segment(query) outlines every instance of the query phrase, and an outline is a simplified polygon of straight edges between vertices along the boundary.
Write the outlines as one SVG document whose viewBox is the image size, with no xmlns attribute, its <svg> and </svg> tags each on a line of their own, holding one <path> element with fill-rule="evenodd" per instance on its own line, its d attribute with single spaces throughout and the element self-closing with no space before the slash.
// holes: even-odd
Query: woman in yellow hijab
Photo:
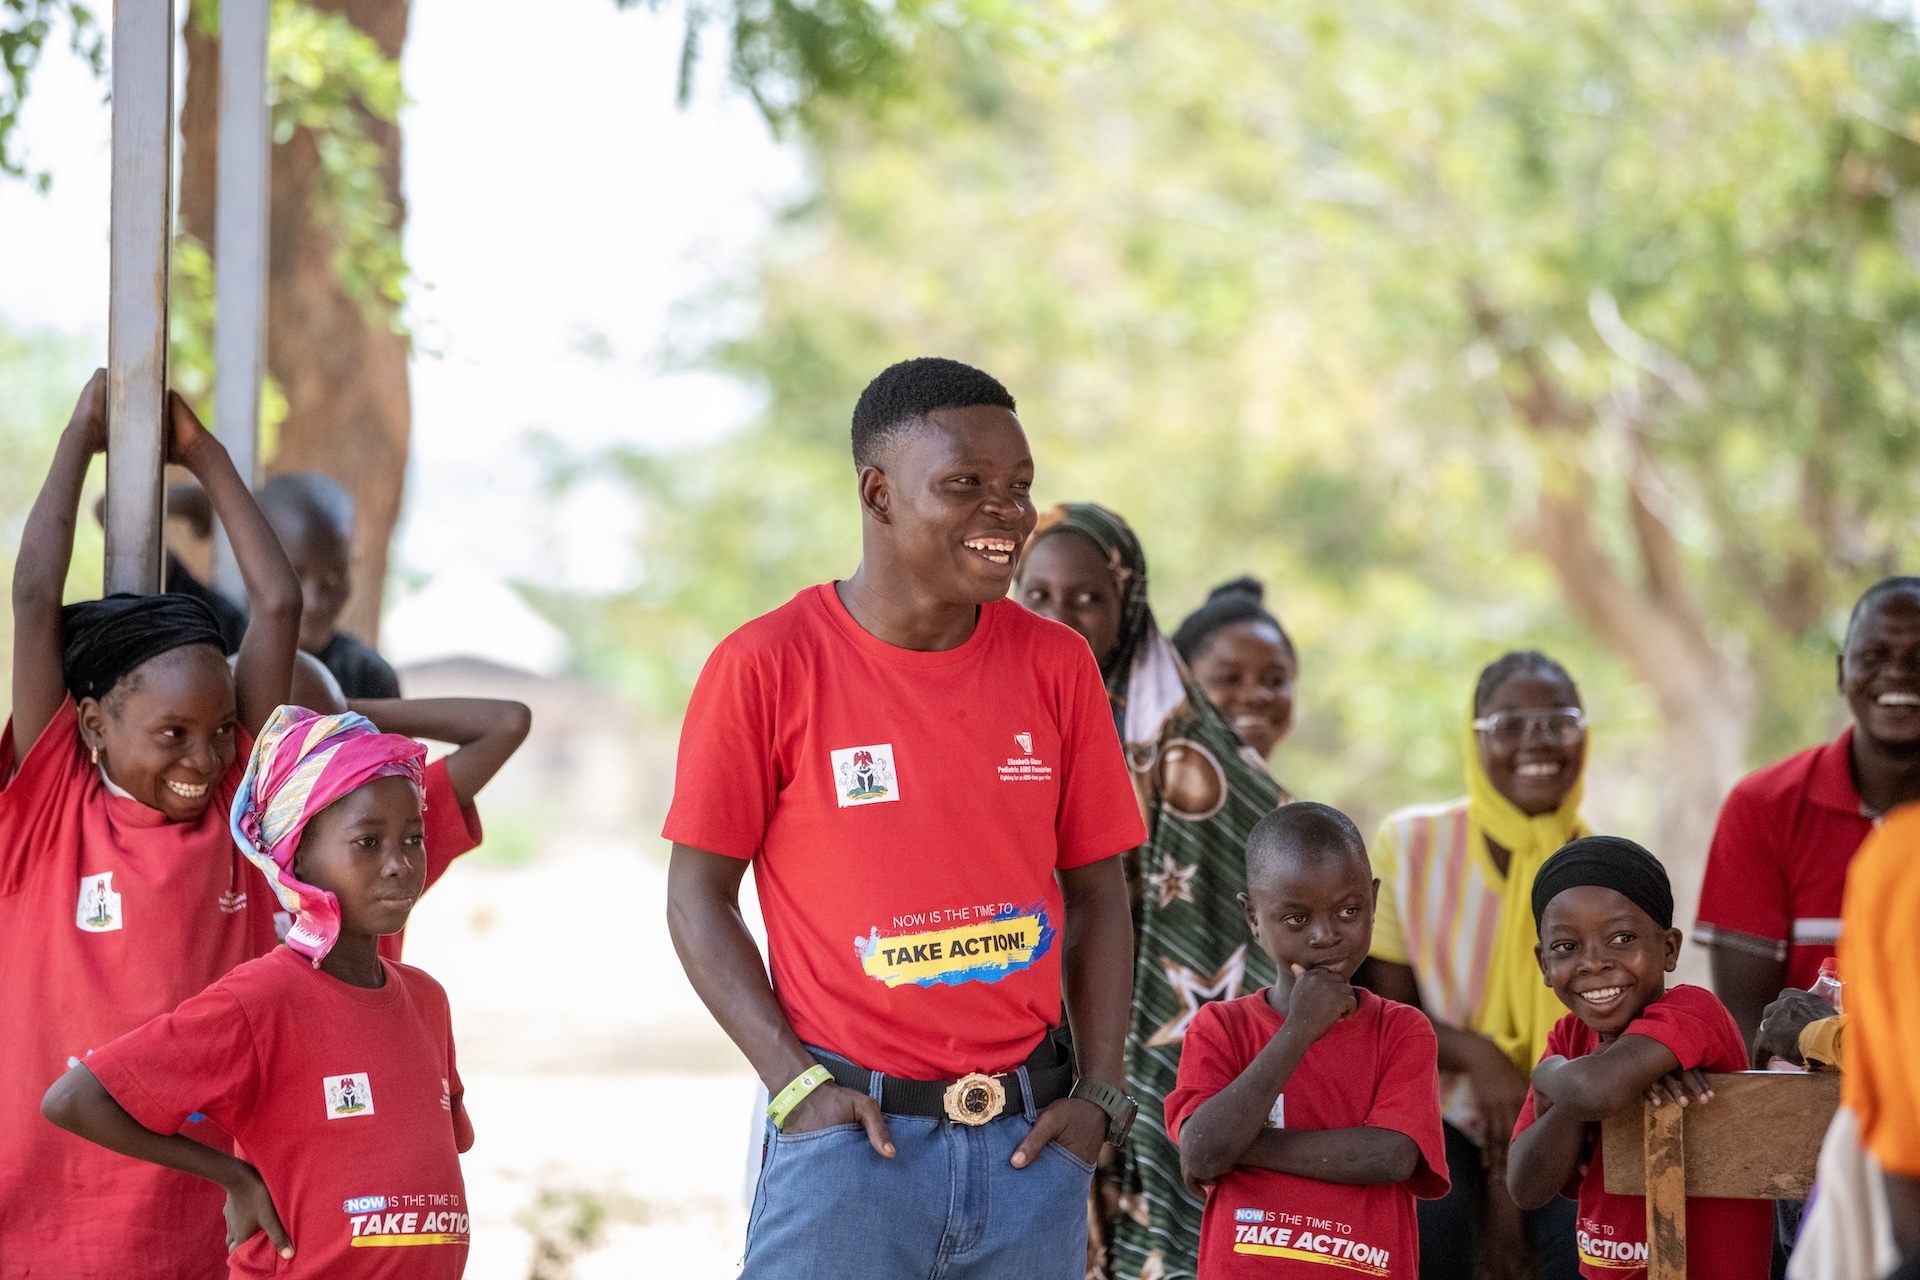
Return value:
<svg viewBox="0 0 1920 1280">
<path fill-rule="evenodd" d="M 1508 653 L 1482 671 L 1463 725 L 1467 796 L 1447 803 L 1411 807 L 1389 815 L 1371 850 L 1380 886 L 1371 957 L 1361 980 L 1378 994 L 1423 1008 L 1435 1024 L 1452 1191 L 1442 1200 L 1420 1202 L 1421 1280 L 1472 1280 L 1477 1273 L 1503 1279 L 1578 1280 L 1574 1204 L 1564 1199 L 1523 1214 L 1505 1192 L 1506 1144 L 1551 1027 L 1565 1011 L 1541 977 L 1529 894 L 1539 866 L 1565 843 L 1590 831 L 1579 814 L 1586 758 L 1586 722 L 1576 685 L 1561 664 L 1536 651 Z"/>
</svg>

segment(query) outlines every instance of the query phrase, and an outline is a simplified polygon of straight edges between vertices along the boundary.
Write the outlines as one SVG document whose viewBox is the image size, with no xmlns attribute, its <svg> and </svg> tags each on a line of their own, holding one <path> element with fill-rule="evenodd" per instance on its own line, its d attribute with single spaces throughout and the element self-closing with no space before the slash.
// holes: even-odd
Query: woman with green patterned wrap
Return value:
<svg viewBox="0 0 1920 1280">
<path fill-rule="evenodd" d="M 1138 541 L 1122 518 L 1094 504 L 1072 503 L 1045 512 L 1024 550 L 1014 589 L 1022 604 L 1083 634 L 1099 662 L 1149 831 L 1149 841 L 1127 858 L 1135 922 L 1135 998 L 1127 1046 L 1128 1087 L 1141 1103 L 1138 1119 L 1125 1146 L 1105 1162 L 1095 1185 L 1088 1274 L 1127 1280 L 1168 1280 L 1195 1275 L 1203 1202 L 1182 1183 L 1178 1153 L 1164 1131 L 1163 1102 L 1174 1085 L 1185 1026 L 1202 1002 L 1235 997 L 1272 982 L 1271 964 L 1251 939 L 1237 897 L 1245 888 L 1244 843 L 1255 822 L 1289 797 L 1199 687 L 1156 624 L 1149 604 L 1147 567 Z"/>
</svg>

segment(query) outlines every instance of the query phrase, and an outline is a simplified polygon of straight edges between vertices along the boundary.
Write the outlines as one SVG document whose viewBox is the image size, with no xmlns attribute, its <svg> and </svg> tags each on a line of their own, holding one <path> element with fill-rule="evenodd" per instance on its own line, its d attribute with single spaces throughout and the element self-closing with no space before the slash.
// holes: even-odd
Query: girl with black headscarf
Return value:
<svg viewBox="0 0 1920 1280">
<path fill-rule="evenodd" d="M 230 839 L 226 815 L 255 732 L 289 689 L 300 614 L 299 581 L 227 454 L 177 396 L 171 399 L 167 458 L 197 475 L 229 535 L 246 584 L 252 619 L 233 672 L 228 670 L 217 625 L 203 602 L 177 595 L 118 595 L 61 608 L 79 501 L 91 457 L 105 448 L 105 374 L 97 373 L 81 396 L 23 532 L 14 575 L 13 715 L 0 744 L 0 1003 L 10 1018 L 0 1046 L 0 1212 L 8 1270 L 79 1276 L 220 1274 L 226 1255 L 221 1189 L 183 1174 L 122 1159 L 43 1122 L 39 1097 L 71 1060 L 173 1007 L 275 943 L 271 895 Z M 77 1212 L 70 1188 L 87 1188 L 87 1211 Z"/>
</svg>

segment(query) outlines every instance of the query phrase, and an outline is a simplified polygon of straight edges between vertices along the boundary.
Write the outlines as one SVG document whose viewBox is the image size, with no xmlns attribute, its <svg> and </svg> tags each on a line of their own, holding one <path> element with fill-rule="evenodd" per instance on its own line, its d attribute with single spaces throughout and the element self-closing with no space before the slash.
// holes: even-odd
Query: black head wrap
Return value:
<svg viewBox="0 0 1920 1280">
<path fill-rule="evenodd" d="M 1662 864 L 1637 842 L 1614 836 L 1587 836 L 1570 841 L 1543 863 L 1533 883 L 1531 901 L 1537 929 L 1548 903 L 1561 892 L 1575 887 L 1596 886 L 1614 889 L 1643 910 L 1662 929 L 1672 928 L 1674 902 L 1670 881 Z"/>
<path fill-rule="evenodd" d="M 62 675 L 67 688 L 78 699 L 102 697 L 124 677 L 149 659 L 177 648 L 203 643 L 225 653 L 220 626 L 208 606 L 198 598 L 176 594 L 142 595 L 119 593 L 101 599 L 70 604 L 62 609 Z"/>
<path fill-rule="evenodd" d="M 1264 621 L 1277 630 L 1290 655 L 1294 652 L 1292 642 L 1281 623 L 1263 604 L 1264 587 L 1256 578 L 1244 576 L 1214 587 L 1205 602 L 1185 619 L 1170 639 L 1184 661 L 1190 664 L 1208 638 L 1225 627 L 1248 621 Z"/>
</svg>

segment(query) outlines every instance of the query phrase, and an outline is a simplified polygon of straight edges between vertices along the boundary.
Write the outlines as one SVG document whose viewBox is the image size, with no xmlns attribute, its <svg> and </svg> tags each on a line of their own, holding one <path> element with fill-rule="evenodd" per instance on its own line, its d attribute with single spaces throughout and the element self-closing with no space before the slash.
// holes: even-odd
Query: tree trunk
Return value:
<svg viewBox="0 0 1920 1280">
<path fill-rule="evenodd" d="M 1678 544 L 1661 512 L 1664 486 L 1648 446 L 1645 421 L 1657 393 L 1620 393 L 1606 406 L 1605 423 L 1625 435 L 1627 509 L 1638 562 L 1637 585 L 1621 572 L 1596 531 L 1594 481 L 1583 460 L 1583 443 L 1602 422 L 1602 408 L 1568 395 L 1536 347 L 1523 344 L 1505 349 L 1506 398 L 1540 462 L 1541 488 L 1532 535 L 1535 548 L 1550 564 L 1570 605 L 1590 629 L 1654 691 L 1663 726 L 1658 819 L 1652 850 L 1667 867 L 1676 892 L 1676 923 L 1685 929 L 1695 917 L 1706 857 L 1722 799 L 1744 771 L 1744 750 L 1757 706 L 1751 674 L 1745 660 L 1709 633 L 1684 573 Z M 1505 319 L 1478 288 L 1468 286 L 1468 306 L 1483 337 L 1499 343 L 1505 334 Z M 1703 957 L 1683 950 L 1687 980 L 1706 981 Z"/>
<path fill-rule="evenodd" d="M 376 641 L 390 545 L 403 495 L 410 429 L 409 341 L 383 321 L 368 322 L 359 302 L 344 291 L 333 270 L 334 237 L 312 221 L 319 157 L 311 136 L 304 129 L 273 149 L 270 184 L 267 362 L 290 406 L 267 470 L 272 474 L 306 470 L 322 471 L 340 481 L 356 499 L 354 582 L 340 626 L 370 643 Z M 217 153 L 218 40 L 199 34 L 189 21 L 187 86 L 181 114 L 183 141 L 179 219 L 181 231 L 199 238 L 219 260 L 214 228 Z M 315 9 L 337 12 L 377 42 L 386 57 L 399 58 L 409 25 L 409 0 L 308 0 Z M 367 133 L 383 150 L 382 174 L 396 213 L 396 235 L 404 224 L 405 206 L 401 191 L 401 139 L 399 125 L 367 117 Z"/>
</svg>

